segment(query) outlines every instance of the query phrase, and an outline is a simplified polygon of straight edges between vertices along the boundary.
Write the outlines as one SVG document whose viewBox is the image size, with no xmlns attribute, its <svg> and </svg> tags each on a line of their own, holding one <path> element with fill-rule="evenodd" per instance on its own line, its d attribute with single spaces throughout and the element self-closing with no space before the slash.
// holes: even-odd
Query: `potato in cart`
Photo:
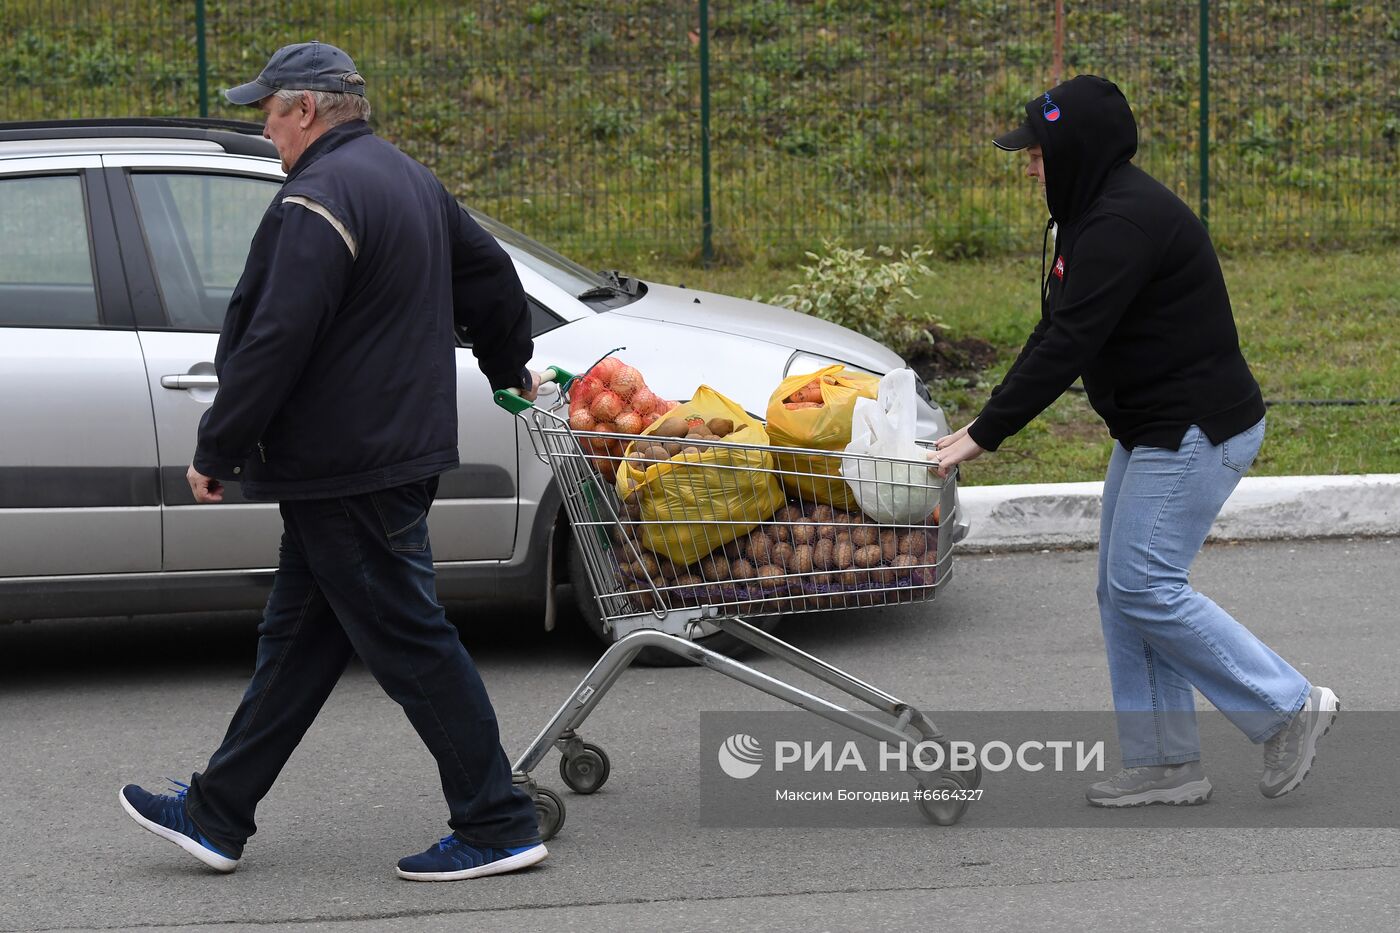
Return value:
<svg viewBox="0 0 1400 933">
<path fill-rule="evenodd" d="M 641 520 L 637 537 L 645 548 L 682 566 L 689 566 L 756 527 L 784 504 L 786 497 L 773 473 L 772 456 L 766 449 L 756 451 L 753 446 L 768 448 L 768 435 L 757 419 L 750 418 L 740 406 L 708 386 L 699 386 L 692 399 L 679 405 L 642 432 L 654 442 L 645 447 L 640 440 L 629 445 L 616 481 L 616 492 L 625 505 L 636 497 L 640 503 Z M 720 440 L 752 446 L 745 448 L 711 444 Z M 721 439 L 712 428 L 731 427 L 731 431 Z"/>
</svg>

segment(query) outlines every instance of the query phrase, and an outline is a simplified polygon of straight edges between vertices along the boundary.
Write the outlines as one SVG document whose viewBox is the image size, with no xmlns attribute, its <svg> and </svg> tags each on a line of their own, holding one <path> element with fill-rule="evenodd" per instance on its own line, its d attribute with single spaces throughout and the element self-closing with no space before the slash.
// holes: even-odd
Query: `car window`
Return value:
<svg viewBox="0 0 1400 933">
<path fill-rule="evenodd" d="M 566 321 L 556 315 L 534 298 L 527 295 L 526 300 L 531 322 L 531 333 L 534 338 L 564 325 Z M 473 344 L 472 335 L 463 327 L 454 328 L 458 347 L 470 348 Z"/>
<path fill-rule="evenodd" d="M 608 283 L 606 279 L 514 229 L 484 214 L 468 208 L 468 212 L 487 232 L 491 234 L 514 259 L 573 296 L 579 296 L 594 288 L 606 287 Z"/>
<path fill-rule="evenodd" d="M 27 326 L 94 327 L 100 324 L 88 233 L 87 218 L 80 178 L 76 175 L 0 178 L 0 325 Z"/>
<path fill-rule="evenodd" d="M 527 300 L 531 315 L 531 324 L 532 336 L 538 336 L 563 325 L 564 321 L 546 308 L 536 300 L 527 296 Z"/>
<path fill-rule="evenodd" d="M 231 175 L 139 173 L 130 176 L 170 325 L 177 330 L 219 331 L 233 290 L 243 270 L 253 234 L 281 183 L 275 180 Z"/>
</svg>

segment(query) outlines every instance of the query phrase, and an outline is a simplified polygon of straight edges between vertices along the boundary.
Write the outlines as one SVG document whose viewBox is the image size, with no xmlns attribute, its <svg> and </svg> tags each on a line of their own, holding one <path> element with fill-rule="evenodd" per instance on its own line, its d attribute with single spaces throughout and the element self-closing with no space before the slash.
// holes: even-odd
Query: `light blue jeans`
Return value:
<svg viewBox="0 0 1400 933">
<path fill-rule="evenodd" d="M 1106 647 L 1123 767 L 1182 763 L 1200 759 L 1193 686 L 1254 742 L 1261 743 L 1290 720 L 1309 694 L 1309 682 L 1217 604 L 1189 587 L 1188 573 L 1218 513 L 1259 452 L 1266 424 L 1264 420 L 1217 446 L 1196 426 L 1190 426 L 1178 450 L 1115 445 L 1103 491 L 1097 596 Z"/>
</svg>

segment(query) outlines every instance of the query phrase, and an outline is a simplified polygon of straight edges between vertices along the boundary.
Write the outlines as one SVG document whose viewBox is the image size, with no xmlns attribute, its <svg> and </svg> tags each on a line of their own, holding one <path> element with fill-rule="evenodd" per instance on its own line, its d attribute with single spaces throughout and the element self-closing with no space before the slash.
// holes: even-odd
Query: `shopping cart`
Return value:
<svg viewBox="0 0 1400 933">
<path fill-rule="evenodd" d="M 753 625 L 746 618 L 930 601 L 952 576 L 956 479 L 939 480 L 927 460 L 901 460 L 732 442 L 573 431 L 567 405 L 572 375 L 555 366 L 546 371 L 538 405 L 510 390 L 495 393 L 497 404 L 524 420 L 536 455 L 552 468 L 603 624 L 614 641 L 513 766 L 515 783 L 526 785 L 536 804 L 543 838 L 553 838 L 565 821 L 565 803 L 557 793 L 536 783 L 531 774 L 553 747 L 561 751 L 560 777 L 573 792 L 591 795 L 607 782 L 611 764 L 603 749 L 580 738 L 579 728 L 638 654 L 647 648 L 673 653 L 794 706 L 926 758 L 908 763 L 925 793 L 913 795 L 928 821 L 947 826 L 961 819 L 982 770 L 929 769 L 929 742 L 948 746 L 945 736 L 922 711 Z M 851 710 L 698 644 L 693 639 L 723 632 L 887 715 L 882 718 Z M 855 493 L 862 503 L 877 503 L 918 516 L 917 520 L 876 524 L 852 506 Z M 856 480 L 850 485 L 841 473 L 842 463 Z"/>
</svg>

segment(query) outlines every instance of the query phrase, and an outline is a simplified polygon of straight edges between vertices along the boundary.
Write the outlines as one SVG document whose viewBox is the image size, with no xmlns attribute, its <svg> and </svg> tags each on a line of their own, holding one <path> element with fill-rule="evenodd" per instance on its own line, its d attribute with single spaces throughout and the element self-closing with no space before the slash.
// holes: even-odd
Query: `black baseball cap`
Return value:
<svg viewBox="0 0 1400 933">
<path fill-rule="evenodd" d="M 993 139 L 993 144 L 1004 151 L 1019 151 L 1038 144 L 1028 120 L 1017 127 Z"/>
<path fill-rule="evenodd" d="M 252 81 L 224 91 L 226 98 L 235 105 L 253 105 L 279 90 L 311 90 L 347 93 L 363 96 L 365 91 L 363 83 L 350 83 L 346 79 L 358 71 L 348 54 L 334 46 L 315 41 L 284 46 L 273 54 L 260 74 Z"/>
</svg>

